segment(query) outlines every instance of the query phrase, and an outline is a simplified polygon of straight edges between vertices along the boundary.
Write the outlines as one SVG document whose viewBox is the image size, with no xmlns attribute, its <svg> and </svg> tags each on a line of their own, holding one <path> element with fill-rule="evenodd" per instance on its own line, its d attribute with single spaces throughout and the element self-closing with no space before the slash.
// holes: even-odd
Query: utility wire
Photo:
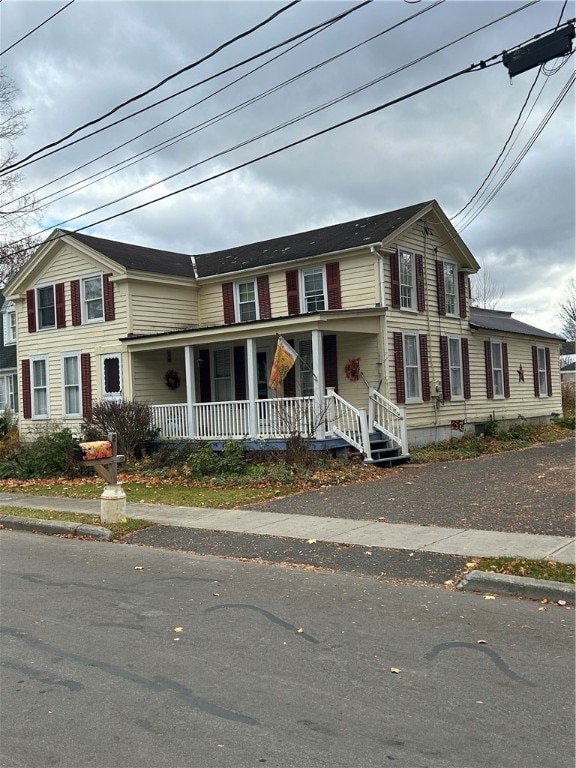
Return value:
<svg viewBox="0 0 576 768">
<path fill-rule="evenodd" d="M 40 204 L 57 195 L 61 195 L 50 201 L 51 204 L 78 191 L 82 190 L 127 168 L 164 150 L 246 108 L 317 70 L 398 27 L 407 22 L 445 2 L 445 0 L 436 0 L 438 1 L 404 20 L 325 60 L 244 101 L 194 126 L 151 147 L 144 150 L 130 158 L 125 159 L 109 167 L 96 172 L 84 179 L 75 182 L 62 189 L 53 192 L 36 201 Z M 440 48 L 390 72 L 360 87 L 348 92 L 301 115 L 280 126 L 288 125 L 322 110 L 379 82 L 437 53 Z M 27 194 L 32 194 L 48 186 L 93 162 L 113 152 L 154 129 L 153 127 L 93 160 L 34 190 Z M 204 101 L 224 89 L 219 90 L 182 111 L 179 115 Z M 279 129 L 277 127 L 265 134 L 261 134 L 250 141 L 253 141 Z M 442 49 L 449 47 L 463 38 L 460 38 L 446 45 Z M 7 205 L 17 202 L 20 197 L 10 201 Z M 191 166 L 178 173 L 189 170 Z M 274 58 L 284 55 L 285 51 Z M 316 35 L 323 30 L 312 33 Z M 165 124 L 170 118 L 159 125 Z M 264 67 L 268 62 L 258 68 Z M 302 41 L 295 45 L 301 45 Z M 165 179 L 155 183 L 161 183 Z"/>
<path fill-rule="evenodd" d="M 0 57 L 8 52 L 34 33 L 36 31 L 46 24 L 51 20 L 61 13 L 75 2 L 75 0 L 71 0 L 67 4 L 54 13 L 41 23 L 31 30 L 26 34 L 8 47 L 0 52 Z"/>
<path fill-rule="evenodd" d="M 348 49 L 293 77 L 257 96 L 253 97 L 249 100 L 191 128 L 147 150 L 144 150 L 131 160 L 127 159 L 116 164 L 107 169 L 103 169 L 84 180 L 88 182 L 93 178 L 100 176 L 99 181 L 109 177 L 112 173 L 103 176 L 108 170 L 115 172 L 114 169 L 120 166 L 124 166 L 117 170 L 123 170 L 140 161 L 142 155 L 149 157 L 154 154 L 203 129 L 218 122 L 222 119 L 257 101 L 267 95 L 294 81 L 300 77 L 323 65 L 332 61 L 339 57 L 388 32 L 422 14 L 434 8 L 439 3 L 435 3 L 387 29 Z M 280 128 L 294 123 L 321 110 L 333 105 L 339 101 L 344 99 L 378 83 L 389 77 L 402 71 L 450 47 L 475 34 L 488 28 L 510 16 L 524 10 L 539 0 L 532 0 L 532 1 L 477 28 L 434 50 L 415 59 L 410 62 L 363 85 L 306 113 L 283 124 L 275 129 L 271 129 L 268 133 L 275 132 Z M 200 162 L 186 168 L 167 178 L 171 178 L 183 172 L 214 158 L 231 151 L 231 148 Z M 64 192 L 82 183 L 81 180 L 59 191 Z M 47 200 L 60 192 L 55 192 L 41 199 L 40 202 Z M 250 142 L 245 142 L 232 148 L 233 150 Z M 148 186 L 161 183 L 168 179 L 165 178 Z M 252 140 L 256 140 L 268 134 L 261 134 Z M 91 184 L 88 183 L 81 187 L 77 191 L 85 188 Z M 60 199 L 59 197 L 52 201 L 52 203 Z M 137 194 L 140 190 L 136 190 L 133 194 Z M 17 198 L 10 203 L 17 202 Z M 115 150 L 110 150 L 106 155 Z M 49 186 L 51 182 L 43 186 Z M 64 197 L 69 195 L 61 195 Z"/>
<path fill-rule="evenodd" d="M 20 161 L 6 167 L 0 176 L 29 164 L 30 160 L 46 150 L 56 147 L 86 128 L 96 124 L 128 105 L 157 89 L 170 80 L 197 66 L 240 39 L 269 23 L 280 14 L 285 12 L 302 0 L 293 0 L 289 4 L 250 29 L 232 38 L 208 54 L 169 76 L 145 91 L 123 102 L 99 117 L 84 124 L 57 140 L 46 145 L 31 153 Z M 303 36 L 314 29 L 326 25 L 329 21 L 315 26 L 232 66 L 225 69 L 193 85 L 108 125 L 60 148 L 63 149 L 111 127 L 177 96 L 243 65 Z M 339 15 L 346 15 L 356 9 L 374 1 L 372 0 L 365 0 L 358 7 Z M 42 156 L 46 157 L 60 150 L 55 150 Z"/>
</svg>

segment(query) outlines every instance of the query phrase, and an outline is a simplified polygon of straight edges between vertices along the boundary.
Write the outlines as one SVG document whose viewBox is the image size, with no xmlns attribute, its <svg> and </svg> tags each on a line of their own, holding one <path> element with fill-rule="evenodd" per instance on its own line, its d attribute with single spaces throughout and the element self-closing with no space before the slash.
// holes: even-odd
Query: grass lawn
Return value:
<svg viewBox="0 0 576 768">
<path fill-rule="evenodd" d="M 476 570 L 519 576 L 563 582 L 574 583 L 575 579 L 575 565 L 540 559 L 534 560 L 519 558 L 493 558 L 480 560 L 475 566 Z"/>
<path fill-rule="evenodd" d="M 55 520 L 72 522 L 80 524 L 102 525 L 99 515 L 80 514 L 33 508 L 0 505 L 0 515 L 6 515 L 46 520 Z M 114 523 L 107 523 L 103 526 L 112 531 L 115 540 L 129 533 L 152 526 L 157 524 L 144 520 L 128 519 L 124 522 Z"/>
</svg>

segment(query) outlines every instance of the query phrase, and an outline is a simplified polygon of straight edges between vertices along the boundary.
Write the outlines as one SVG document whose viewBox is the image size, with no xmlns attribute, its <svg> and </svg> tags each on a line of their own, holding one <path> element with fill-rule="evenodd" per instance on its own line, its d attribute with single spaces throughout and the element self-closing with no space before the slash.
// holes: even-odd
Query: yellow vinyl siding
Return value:
<svg viewBox="0 0 576 768">
<path fill-rule="evenodd" d="M 153 404 L 186 403 L 186 384 L 184 348 L 172 348 L 169 356 L 166 350 L 151 351 L 138 353 L 132 357 L 132 372 L 134 387 L 135 399 Z M 165 377 L 168 370 L 177 372 L 180 379 L 180 385 L 177 389 L 173 390 L 166 386 Z"/>
<path fill-rule="evenodd" d="M 198 308 L 197 289 L 188 285 L 180 286 L 176 284 L 148 283 L 142 283 L 134 281 L 133 285 L 129 283 L 131 314 L 131 332 L 136 334 L 179 329 L 198 325 Z"/>
</svg>

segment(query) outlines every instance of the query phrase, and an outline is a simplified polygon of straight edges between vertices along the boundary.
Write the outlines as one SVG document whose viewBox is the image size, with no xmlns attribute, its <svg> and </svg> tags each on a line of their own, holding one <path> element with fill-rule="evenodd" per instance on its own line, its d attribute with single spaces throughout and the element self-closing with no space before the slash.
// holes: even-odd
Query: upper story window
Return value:
<svg viewBox="0 0 576 768">
<path fill-rule="evenodd" d="M 3 314 L 3 327 L 4 345 L 11 345 L 16 343 L 16 314 L 14 302 L 7 302 L 2 310 Z"/>
<path fill-rule="evenodd" d="M 457 315 L 458 297 L 458 272 L 456 264 L 452 262 L 443 262 L 444 280 L 444 289 L 446 309 L 446 315 Z"/>
<path fill-rule="evenodd" d="M 104 309 L 103 290 L 102 275 L 88 277 L 83 278 L 81 282 L 82 300 L 82 313 L 83 321 L 87 323 L 104 320 Z"/>
<path fill-rule="evenodd" d="M 325 273 L 324 266 L 302 269 L 301 275 L 303 312 L 312 312 L 323 311 L 327 306 L 325 283 Z"/>
<path fill-rule="evenodd" d="M 37 325 L 38 329 L 56 328 L 56 309 L 54 285 L 49 285 L 36 288 Z"/>
<path fill-rule="evenodd" d="M 250 281 L 235 283 L 236 314 L 238 321 L 243 322 L 257 320 L 259 316 L 258 310 L 257 295 L 255 281 Z"/>
<path fill-rule="evenodd" d="M 415 276 L 414 255 L 411 251 L 400 250 L 399 255 L 400 302 L 400 306 L 404 309 L 415 309 Z"/>
</svg>

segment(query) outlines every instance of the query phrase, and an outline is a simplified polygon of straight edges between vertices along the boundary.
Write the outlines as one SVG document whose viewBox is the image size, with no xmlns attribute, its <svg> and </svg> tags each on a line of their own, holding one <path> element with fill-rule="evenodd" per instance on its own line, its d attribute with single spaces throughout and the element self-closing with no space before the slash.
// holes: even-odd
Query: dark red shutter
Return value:
<svg viewBox="0 0 576 768">
<path fill-rule="evenodd" d="M 552 396 L 552 384 L 551 365 L 550 350 L 547 346 L 545 349 L 546 369 L 547 382 L 548 396 Z"/>
<path fill-rule="evenodd" d="M 465 318 L 467 315 L 466 288 L 467 281 L 465 272 L 459 271 L 458 274 L 458 282 L 459 304 L 459 313 L 461 318 Z"/>
<path fill-rule="evenodd" d="M 450 369 L 448 343 L 448 336 L 440 336 L 441 371 L 442 395 L 444 401 L 451 401 Z"/>
<path fill-rule="evenodd" d="M 535 396 L 539 398 L 540 392 L 539 384 L 538 365 L 538 355 L 536 346 L 532 346 L 532 358 L 533 372 L 534 392 Z"/>
<path fill-rule="evenodd" d="M 22 380 L 23 413 L 23 419 L 29 419 L 32 417 L 31 384 L 30 371 L 30 359 L 24 359 L 21 364 Z"/>
<path fill-rule="evenodd" d="M 422 393 L 422 398 L 424 402 L 428 402 L 431 398 L 430 383 L 429 366 L 428 343 L 428 339 L 426 335 L 420 333 L 419 337 L 420 365 L 420 369 Z"/>
<path fill-rule="evenodd" d="M 494 399 L 493 378 L 491 347 L 491 342 L 485 339 L 484 344 L 485 370 L 486 389 L 487 399 Z"/>
<path fill-rule="evenodd" d="M 211 402 L 212 397 L 211 392 L 210 356 L 210 352 L 209 349 L 200 349 L 198 353 L 199 378 L 200 392 L 200 402 Z"/>
<path fill-rule="evenodd" d="M 91 357 L 89 353 L 82 353 L 80 357 L 81 379 L 82 407 L 82 414 L 85 419 L 89 419 L 92 414 L 92 392 L 91 369 Z"/>
<path fill-rule="evenodd" d="M 393 336 L 394 358 L 395 366 L 396 392 L 396 399 L 397 403 L 404 403 L 406 399 L 405 389 L 404 368 L 403 345 L 403 337 L 401 332 L 394 332 Z"/>
<path fill-rule="evenodd" d="M 283 391 L 284 397 L 296 397 L 296 367 L 294 364 L 284 379 L 283 386 Z M 294 348 L 295 343 L 294 339 L 286 339 L 287 343 Z"/>
<path fill-rule="evenodd" d="M 287 295 L 288 315 L 296 315 L 300 313 L 299 284 L 299 279 L 298 270 L 291 270 L 286 272 L 286 287 Z"/>
<path fill-rule="evenodd" d="M 272 317 L 271 310 L 269 283 L 269 279 L 267 275 L 257 277 L 257 287 L 259 311 L 259 315 L 260 319 L 269 319 Z"/>
<path fill-rule="evenodd" d="M 341 289 L 339 263 L 337 262 L 326 263 L 327 292 L 328 298 L 328 309 L 341 309 L 342 305 L 341 300 Z"/>
<path fill-rule="evenodd" d="M 436 269 L 437 291 L 438 311 L 439 315 L 446 315 L 446 299 L 445 295 L 444 272 L 444 266 L 442 261 L 436 261 Z"/>
<path fill-rule="evenodd" d="M 71 305 L 72 326 L 77 326 L 81 325 L 82 321 L 80 291 L 80 280 L 74 280 L 70 282 Z"/>
<path fill-rule="evenodd" d="M 235 383 L 235 400 L 246 400 L 246 361 L 245 350 L 243 346 L 235 346 L 233 349 L 234 371 Z"/>
<path fill-rule="evenodd" d="M 32 333 L 36 331 L 36 315 L 35 294 L 35 290 L 31 289 L 26 292 L 27 309 L 28 327 L 28 332 Z"/>
<path fill-rule="evenodd" d="M 66 326 L 65 305 L 65 287 L 64 283 L 57 283 L 55 286 L 56 317 L 56 324 L 57 328 L 62 328 Z"/>
<path fill-rule="evenodd" d="M 336 335 L 331 334 L 323 336 L 323 359 L 325 383 L 325 387 L 333 387 L 337 392 L 338 384 L 337 346 L 337 340 Z"/>
<path fill-rule="evenodd" d="M 502 357 L 503 375 L 504 397 L 509 399 L 510 395 L 509 366 L 507 344 L 502 342 Z"/>
<path fill-rule="evenodd" d="M 391 294 L 391 303 L 393 309 L 400 309 L 400 289 L 399 266 L 399 256 L 397 252 L 390 255 Z"/>
<path fill-rule="evenodd" d="M 235 321 L 234 291 L 233 283 L 224 283 L 222 286 L 223 310 L 224 320 L 224 324 L 233 324 Z"/>
<path fill-rule="evenodd" d="M 424 312 L 426 308 L 425 286 L 424 273 L 424 260 L 422 254 L 415 254 L 416 279 L 417 299 L 417 308 L 419 312 Z"/>
<path fill-rule="evenodd" d="M 111 321 L 115 320 L 115 309 L 114 288 L 114 284 L 109 280 L 113 273 L 103 274 L 103 286 L 104 308 L 104 316 L 106 321 Z"/>
<path fill-rule="evenodd" d="M 461 338 L 461 345 L 462 365 L 463 373 L 463 380 L 464 398 L 467 400 L 471 399 L 471 386 L 470 371 L 469 348 L 468 338 Z"/>
</svg>

